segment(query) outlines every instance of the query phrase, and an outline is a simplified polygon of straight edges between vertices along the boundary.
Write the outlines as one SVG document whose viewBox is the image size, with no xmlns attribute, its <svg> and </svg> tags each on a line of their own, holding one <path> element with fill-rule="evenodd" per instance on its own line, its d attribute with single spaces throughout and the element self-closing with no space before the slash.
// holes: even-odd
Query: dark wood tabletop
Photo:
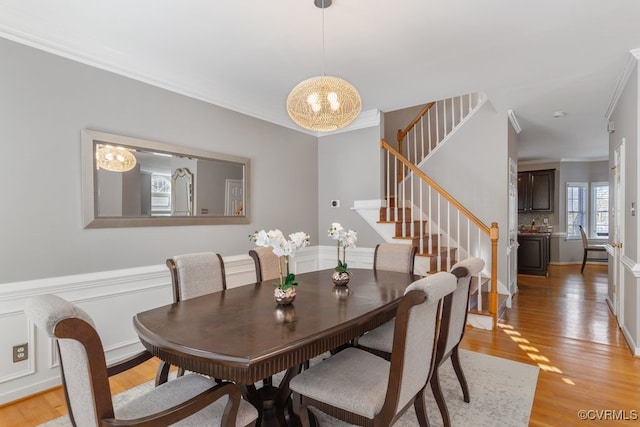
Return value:
<svg viewBox="0 0 640 427">
<path fill-rule="evenodd" d="M 352 268 L 350 281 L 347 287 L 334 287 L 331 278 L 332 270 L 317 271 L 297 275 L 299 284 L 295 301 L 290 306 L 280 306 L 274 301 L 272 281 L 238 287 L 160 307 L 136 314 L 133 320 L 134 326 L 144 346 L 153 354 L 163 360 L 191 371 L 229 380 L 242 384 L 250 384 L 294 366 L 299 365 L 316 356 L 342 345 L 393 318 L 397 307 L 406 287 L 420 277 L 411 274 Z"/>
</svg>

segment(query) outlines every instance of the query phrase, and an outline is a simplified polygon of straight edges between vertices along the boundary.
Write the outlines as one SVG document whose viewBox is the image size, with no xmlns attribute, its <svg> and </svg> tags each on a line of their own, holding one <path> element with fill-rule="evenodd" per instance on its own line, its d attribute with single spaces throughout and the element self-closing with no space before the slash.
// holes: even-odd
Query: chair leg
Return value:
<svg viewBox="0 0 640 427">
<path fill-rule="evenodd" d="M 414 401 L 414 407 L 417 419 L 420 427 L 431 427 L 429 422 L 425 402 L 424 404 L 425 397 L 424 392 L 426 385 L 418 394 Z"/>
<path fill-rule="evenodd" d="M 582 261 L 581 273 L 583 273 L 583 269 L 584 270 L 587 258 L 587 252 L 589 252 L 585 249 L 584 248 L 583 263 Z"/>
<path fill-rule="evenodd" d="M 451 425 L 450 418 L 447 407 L 446 402 L 444 398 L 439 380 L 439 370 L 437 366 L 435 366 L 430 381 L 431 388 L 439 410 L 442 418 L 444 427 L 450 427 Z"/>
<path fill-rule="evenodd" d="M 261 426 L 264 412 L 263 403 L 261 397 L 257 391 L 256 387 L 252 384 L 248 385 L 239 383 L 238 385 L 240 388 L 244 399 L 250 403 L 257 409 L 258 413 L 258 417 L 256 421 L 256 426 Z"/>
<path fill-rule="evenodd" d="M 296 393 L 293 393 L 291 397 L 293 404 L 293 409 L 294 413 L 298 418 L 302 427 L 309 427 L 311 426 L 308 409 L 307 405 L 302 403 L 302 397 Z"/>
<path fill-rule="evenodd" d="M 467 404 L 470 402 L 470 395 L 468 385 L 459 359 L 458 344 L 453 349 L 451 355 L 451 359 L 453 367 L 462 389 L 464 400 Z"/>
<path fill-rule="evenodd" d="M 167 382 L 168 380 L 168 376 L 169 370 L 171 365 L 163 361 L 159 365 L 155 380 L 155 385 L 156 387 Z"/>
</svg>

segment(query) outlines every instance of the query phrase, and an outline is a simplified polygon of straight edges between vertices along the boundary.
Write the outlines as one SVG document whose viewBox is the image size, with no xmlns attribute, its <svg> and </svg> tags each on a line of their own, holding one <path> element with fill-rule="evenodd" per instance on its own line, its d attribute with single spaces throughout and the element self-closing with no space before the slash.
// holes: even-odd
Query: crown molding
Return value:
<svg viewBox="0 0 640 427">
<path fill-rule="evenodd" d="M 11 9 L 4 9 L 0 5 L 0 10 L 7 16 L 12 16 L 12 25 L 0 25 L 0 37 L 77 62 L 141 82 L 220 107 L 280 126 L 318 137 L 380 125 L 380 110 L 371 110 L 362 112 L 352 124 L 342 129 L 327 133 L 307 130 L 300 127 L 291 120 L 284 120 L 280 117 L 276 116 L 270 111 L 259 111 L 255 109 L 251 109 L 216 98 L 197 88 L 187 86 L 170 78 L 161 78 L 149 71 L 136 66 L 125 56 L 120 52 L 114 52 L 106 48 L 95 50 L 90 50 L 85 46 L 66 40 L 51 38 L 47 35 L 34 32 L 22 25 L 23 20 Z"/>
<path fill-rule="evenodd" d="M 357 116 L 353 123 L 346 127 L 334 131 L 328 132 L 315 132 L 314 134 L 319 137 L 327 136 L 351 131 L 380 125 L 380 110 L 375 109 L 362 112 Z"/>
<path fill-rule="evenodd" d="M 522 130 L 522 129 L 513 110 L 507 110 L 507 114 L 510 121 L 516 133 L 519 134 Z"/>
<path fill-rule="evenodd" d="M 640 49 L 634 49 L 629 52 L 625 66 L 620 76 L 608 107 L 605 114 L 605 118 L 609 121 L 618 102 L 624 88 L 634 68 L 640 59 Z"/>
</svg>

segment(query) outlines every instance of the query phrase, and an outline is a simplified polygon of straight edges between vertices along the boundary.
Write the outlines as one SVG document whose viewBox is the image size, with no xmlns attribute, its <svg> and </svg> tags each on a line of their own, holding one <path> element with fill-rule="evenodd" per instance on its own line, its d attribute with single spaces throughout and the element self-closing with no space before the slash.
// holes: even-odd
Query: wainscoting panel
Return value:
<svg viewBox="0 0 640 427">
<path fill-rule="evenodd" d="M 0 336 L 0 349 L 10 351 L 13 345 L 28 342 L 29 360 L 13 364 L 11 354 L 0 356 L 0 405 L 60 384 L 59 362 L 53 341 L 31 323 L 25 316 L 23 308 L 27 299 L 35 295 L 50 293 L 58 295 L 78 305 L 92 316 L 103 342 L 108 363 L 127 357 L 143 349 L 132 327 L 132 318 L 135 313 L 172 302 L 170 278 L 167 267 L 163 264 L 145 267 L 4 284 L 0 285 L 0 328 L 3 332 Z"/>
<path fill-rule="evenodd" d="M 130 356 L 143 349 L 133 329 L 132 318 L 136 313 L 172 302 L 171 279 L 165 264 L 151 266 L 21 282 L 0 284 L 0 386 L 0 405 L 44 390 L 60 384 L 59 362 L 53 341 L 31 323 L 26 317 L 23 310 L 26 300 L 31 296 L 48 293 L 56 294 L 76 304 L 87 312 L 93 318 L 104 345 L 107 364 Z M 336 248 L 329 246 L 315 246 L 301 249 L 292 260 L 296 272 L 300 273 L 322 269 L 333 269 L 337 264 Z M 224 257 L 228 288 L 255 283 L 255 270 L 253 261 L 247 253 Z M 352 268 L 373 268 L 373 249 L 363 248 L 347 249 L 347 263 Z M 29 347 L 29 359 L 23 362 L 12 363 L 11 350 L 13 345 L 27 342 Z"/>
<path fill-rule="evenodd" d="M 35 369 L 34 359 L 33 355 L 34 349 L 32 345 L 34 334 L 34 330 L 27 321 L 24 312 L 20 310 L 0 315 L 0 329 L 2 332 L 0 340 L 0 361 L 5 362 L 0 364 L 0 384 L 14 380 L 34 373 Z M 17 362 L 13 362 L 13 346 L 28 343 L 27 351 L 28 355 L 26 360 Z"/>
</svg>

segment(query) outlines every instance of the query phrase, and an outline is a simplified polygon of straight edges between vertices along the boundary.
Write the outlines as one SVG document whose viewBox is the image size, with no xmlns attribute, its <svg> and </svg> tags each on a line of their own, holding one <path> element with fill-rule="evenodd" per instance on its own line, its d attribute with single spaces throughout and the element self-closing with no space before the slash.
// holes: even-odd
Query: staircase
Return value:
<svg viewBox="0 0 640 427">
<path fill-rule="evenodd" d="M 378 210 L 376 224 L 387 229 L 380 234 L 388 241 L 410 244 L 418 248 L 415 265 L 417 273 L 426 275 L 449 270 L 458 261 L 474 255 L 485 260 L 486 271 L 473 278 L 468 320 L 471 325 L 487 329 L 495 329 L 499 318 L 504 311 L 508 296 L 498 294 L 497 271 L 498 224 L 486 225 L 464 206 L 430 178 L 425 172 L 428 160 L 480 107 L 487 100 L 483 95 L 473 94 L 428 103 L 405 129 L 398 131 L 396 148 L 382 138 L 381 146 L 385 153 L 384 163 L 385 175 L 385 195 Z"/>
<path fill-rule="evenodd" d="M 387 214 L 387 207 L 380 207 L 379 212 L 379 224 L 393 224 L 395 232 L 393 238 L 397 242 L 409 244 L 418 248 L 416 255 L 418 258 L 416 262 L 419 271 L 424 274 L 432 274 L 442 270 L 447 271 L 457 262 L 455 257 L 457 249 L 456 247 L 445 247 L 441 245 L 442 233 L 427 233 L 427 220 L 411 220 L 411 209 L 407 208 L 403 208 L 395 209 L 395 198 L 391 197 L 387 204 L 391 213 Z M 399 215 L 396 221 L 395 214 Z"/>
</svg>

